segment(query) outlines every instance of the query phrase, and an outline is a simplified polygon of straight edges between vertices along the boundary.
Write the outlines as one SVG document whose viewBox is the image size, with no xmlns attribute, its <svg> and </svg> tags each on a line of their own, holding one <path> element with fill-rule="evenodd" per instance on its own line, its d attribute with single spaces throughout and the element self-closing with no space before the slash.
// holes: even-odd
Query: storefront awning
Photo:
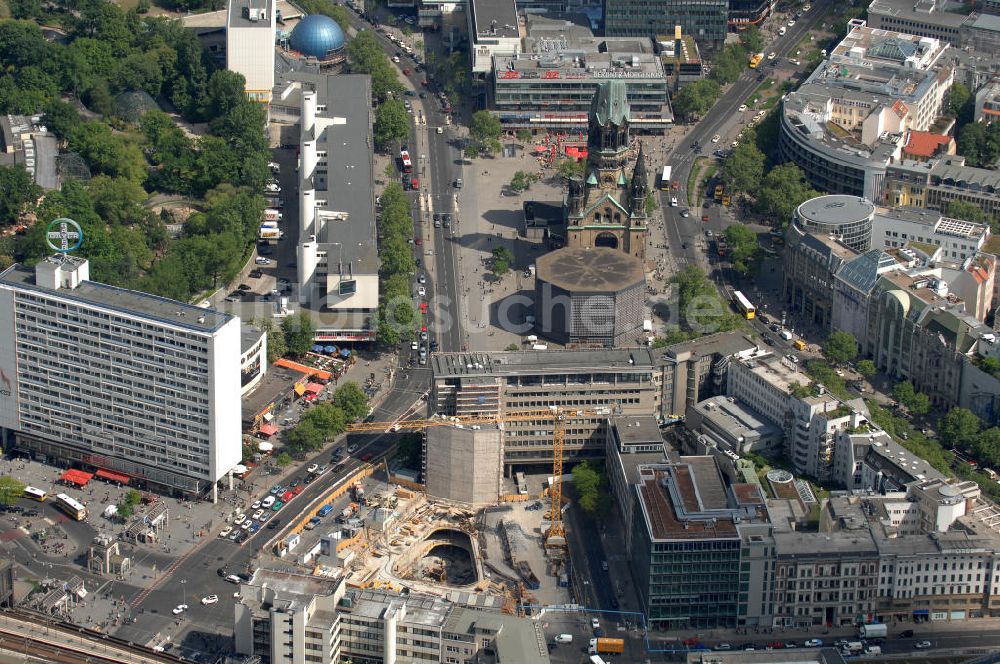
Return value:
<svg viewBox="0 0 1000 664">
<path fill-rule="evenodd" d="M 328 381 L 333 377 L 330 372 L 282 358 L 276 361 L 275 365 L 294 370 L 319 380 Z"/>
<path fill-rule="evenodd" d="M 929 615 L 929 610 L 925 609 L 917 609 L 913 610 L 913 615 Z"/>
<path fill-rule="evenodd" d="M 98 469 L 95 474 L 98 478 L 122 484 L 128 484 L 130 480 L 128 476 L 114 471 Z"/>
<path fill-rule="evenodd" d="M 81 487 L 86 486 L 93 477 L 93 474 L 74 469 L 71 469 L 64 472 L 60 479 L 61 481 Z"/>
<path fill-rule="evenodd" d="M 262 435 L 268 437 L 275 435 L 278 431 L 277 427 L 273 425 L 269 424 L 265 424 L 260 427 L 259 432 Z"/>
<path fill-rule="evenodd" d="M 306 392 L 311 393 L 318 394 L 323 390 L 323 385 L 318 383 L 310 382 L 305 387 Z"/>
<path fill-rule="evenodd" d="M 273 444 L 269 442 L 262 442 L 258 444 L 258 450 L 262 453 L 269 453 L 273 451 Z"/>
</svg>

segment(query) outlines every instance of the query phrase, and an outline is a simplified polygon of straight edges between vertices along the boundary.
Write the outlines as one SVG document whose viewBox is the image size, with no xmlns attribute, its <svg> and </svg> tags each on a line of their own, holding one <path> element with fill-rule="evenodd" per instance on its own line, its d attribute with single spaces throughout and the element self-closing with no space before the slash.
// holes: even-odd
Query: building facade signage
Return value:
<svg viewBox="0 0 1000 664">
<path fill-rule="evenodd" d="M 620 79 L 624 78 L 645 79 L 663 78 L 661 74 L 654 72 L 640 72 L 628 71 L 602 70 L 593 73 L 593 77 L 599 79 Z"/>
</svg>

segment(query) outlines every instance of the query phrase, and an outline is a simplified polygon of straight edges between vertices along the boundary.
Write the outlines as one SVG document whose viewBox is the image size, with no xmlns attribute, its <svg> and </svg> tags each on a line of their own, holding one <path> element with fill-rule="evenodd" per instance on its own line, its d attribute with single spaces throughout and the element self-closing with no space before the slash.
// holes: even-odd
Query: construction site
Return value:
<svg viewBox="0 0 1000 664">
<path fill-rule="evenodd" d="M 562 477 L 562 453 L 567 413 L 554 408 L 503 417 L 503 421 L 539 417 L 554 423 L 553 471 L 539 495 L 531 495 L 522 474 L 517 487 L 509 493 L 494 473 L 484 473 L 482 478 L 466 478 L 466 484 L 483 484 L 494 498 L 487 503 L 441 498 L 427 487 L 393 476 L 385 463 L 382 482 L 373 477 L 375 467 L 365 466 L 311 506 L 296 524 L 268 544 L 280 558 L 320 575 L 344 575 L 348 584 L 360 588 L 404 589 L 446 597 L 471 593 L 484 600 L 491 596 L 510 613 L 532 606 L 571 604 L 565 533 L 562 520 L 566 505 L 562 495 L 562 483 L 550 480 Z M 357 423 L 348 427 L 355 431 L 396 431 L 400 429 L 469 432 L 472 444 L 480 434 L 490 434 L 480 424 L 498 423 L 497 417 L 475 415 L 442 419 Z M 451 448 L 434 445 L 436 455 L 450 456 Z M 433 457 L 430 443 L 426 454 Z"/>
<path fill-rule="evenodd" d="M 491 596 L 510 614 L 525 605 L 570 603 L 564 547 L 544 546 L 549 526 L 541 500 L 527 500 L 490 506 L 475 511 L 429 499 L 423 492 L 382 484 L 386 491 L 365 499 L 360 483 L 351 493 L 348 504 L 338 513 L 336 525 L 313 529 L 319 539 L 302 547 L 294 562 L 318 575 L 345 575 L 349 585 L 361 588 L 381 588 L 400 592 L 404 589 L 456 599 L 463 593 Z"/>
</svg>

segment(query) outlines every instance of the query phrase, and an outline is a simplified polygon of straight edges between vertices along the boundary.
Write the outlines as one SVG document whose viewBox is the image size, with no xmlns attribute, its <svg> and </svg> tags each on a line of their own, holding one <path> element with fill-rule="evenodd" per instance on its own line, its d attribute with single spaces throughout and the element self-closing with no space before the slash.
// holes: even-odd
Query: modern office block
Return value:
<svg viewBox="0 0 1000 664">
<path fill-rule="evenodd" d="M 90 281 L 87 260 L 59 255 L 44 259 L 33 269 L 17 264 L 0 273 L 0 433 L 6 449 L 18 449 L 52 461 L 126 474 L 138 485 L 186 495 L 205 494 L 241 460 L 241 323 L 235 316 L 139 292 L 122 289 Z"/>
</svg>

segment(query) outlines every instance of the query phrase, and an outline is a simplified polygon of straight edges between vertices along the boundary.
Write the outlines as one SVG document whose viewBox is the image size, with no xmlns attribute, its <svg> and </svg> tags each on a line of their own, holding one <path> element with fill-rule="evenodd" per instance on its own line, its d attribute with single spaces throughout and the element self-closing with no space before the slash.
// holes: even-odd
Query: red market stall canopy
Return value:
<svg viewBox="0 0 1000 664">
<path fill-rule="evenodd" d="M 278 431 L 277 427 L 271 424 L 263 424 L 259 429 L 259 433 L 265 437 L 269 437 L 275 435 Z"/>
<path fill-rule="evenodd" d="M 586 159 L 588 155 L 587 149 L 570 146 L 565 149 L 566 154 L 572 157 L 580 159 Z"/>
<path fill-rule="evenodd" d="M 306 385 L 305 390 L 308 393 L 319 394 L 323 388 L 322 384 L 310 382 Z"/>
<path fill-rule="evenodd" d="M 96 477 L 110 481 L 119 483 L 124 485 L 129 483 L 130 478 L 126 475 L 112 471 L 100 469 L 95 472 Z"/>
<path fill-rule="evenodd" d="M 73 484 L 79 487 L 85 487 L 94 476 L 95 475 L 79 470 L 71 469 L 64 472 L 60 479 L 63 482 L 69 484 Z"/>
</svg>

